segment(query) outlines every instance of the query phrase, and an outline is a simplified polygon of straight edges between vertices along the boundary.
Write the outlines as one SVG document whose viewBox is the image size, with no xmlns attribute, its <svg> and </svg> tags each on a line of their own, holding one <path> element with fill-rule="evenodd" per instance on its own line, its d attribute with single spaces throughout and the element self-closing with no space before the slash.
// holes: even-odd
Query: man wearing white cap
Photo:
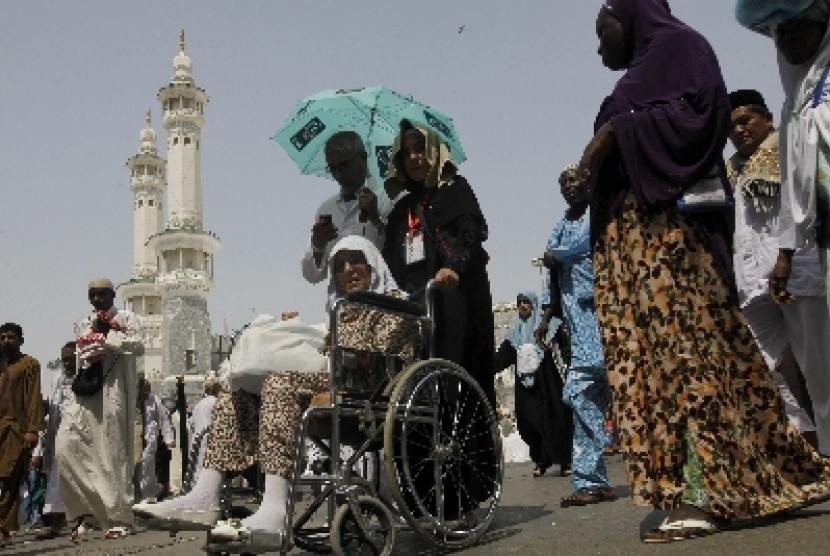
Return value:
<svg viewBox="0 0 830 556">
<path fill-rule="evenodd" d="M 116 538 L 129 534 L 133 521 L 131 508 L 134 498 L 133 473 L 135 460 L 134 447 L 134 427 L 137 385 L 135 358 L 143 353 L 143 334 L 134 313 L 124 310 L 117 310 L 113 305 L 115 294 L 113 283 L 104 277 L 89 282 L 88 298 L 93 307 L 92 313 L 75 325 L 79 376 L 73 384 L 74 398 L 65 409 L 57 435 L 56 446 L 61 490 L 68 520 L 78 520 L 72 537 L 76 541 L 82 530 L 81 521 L 89 515 L 98 526 L 107 529 L 106 538 Z M 79 387 L 82 381 L 87 388 Z"/>
</svg>

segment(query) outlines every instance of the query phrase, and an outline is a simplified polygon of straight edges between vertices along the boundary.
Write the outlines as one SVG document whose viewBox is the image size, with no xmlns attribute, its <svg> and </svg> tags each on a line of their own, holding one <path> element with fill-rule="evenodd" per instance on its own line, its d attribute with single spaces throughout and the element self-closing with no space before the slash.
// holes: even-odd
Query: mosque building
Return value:
<svg viewBox="0 0 830 556">
<path fill-rule="evenodd" d="M 180 36 L 180 51 L 173 61 L 174 73 L 169 83 L 158 91 L 157 98 L 161 105 L 163 126 L 167 137 L 165 159 L 158 153 L 157 140 L 148 109 L 144 128 L 140 132 L 140 150 L 125 163 L 130 172 L 133 197 L 133 265 L 130 279 L 117 287 L 117 293 L 127 308 L 136 314 L 146 333 L 145 354 L 139 361 L 139 372 L 156 384 L 170 377 L 188 375 L 200 379 L 211 370 L 213 338 L 207 302 L 214 285 L 214 257 L 222 241 L 204 226 L 201 163 L 201 142 L 208 96 L 194 81 L 192 63 L 186 51 L 185 35 L 183 30 Z"/>
</svg>

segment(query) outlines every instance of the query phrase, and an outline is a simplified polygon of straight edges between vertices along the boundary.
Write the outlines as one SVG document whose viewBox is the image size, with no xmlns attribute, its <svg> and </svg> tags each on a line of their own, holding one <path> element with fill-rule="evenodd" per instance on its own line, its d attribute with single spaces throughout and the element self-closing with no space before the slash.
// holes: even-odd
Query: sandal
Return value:
<svg viewBox="0 0 830 556">
<path fill-rule="evenodd" d="M 572 473 L 571 467 L 567 466 L 561 466 L 560 469 L 560 474 L 559 472 L 560 477 L 570 477 Z"/>
<path fill-rule="evenodd" d="M 565 508 L 575 506 L 583 506 L 587 505 L 613 501 L 617 499 L 615 491 L 610 487 L 599 488 L 597 487 L 588 488 L 584 487 L 576 490 L 568 496 L 561 499 L 560 503 L 560 507 Z"/>
<path fill-rule="evenodd" d="M 57 538 L 61 532 L 60 528 L 45 527 L 41 527 L 34 530 L 34 536 L 36 540 L 47 540 Z"/>
<path fill-rule="evenodd" d="M 537 465 L 533 470 L 532 475 L 534 478 L 538 478 L 542 476 L 546 473 L 548 466 L 544 465 Z"/>
<path fill-rule="evenodd" d="M 717 525 L 711 521 L 704 519 L 693 518 L 672 520 L 667 516 L 661 524 L 643 535 L 642 541 L 646 543 L 665 543 L 693 539 L 716 533 L 719 529 Z"/>
<path fill-rule="evenodd" d="M 122 538 L 127 537 L 130 533 L 130 528 L 123 526 L 113 526 L 105 531 L 104 538 L 109 540 Z"/>
</svg>

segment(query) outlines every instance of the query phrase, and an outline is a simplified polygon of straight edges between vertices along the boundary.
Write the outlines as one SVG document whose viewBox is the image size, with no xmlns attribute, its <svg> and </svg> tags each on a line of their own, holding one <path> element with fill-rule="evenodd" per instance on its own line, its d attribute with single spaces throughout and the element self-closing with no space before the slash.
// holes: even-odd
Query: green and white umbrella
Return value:
<svg viewBox="0 0 830 556">
<path fill-rule="evenodd" d="M 406 119 L 430 128 L 442 136 L 448 146 L 454 163 L 459 164 L 466 159 L 452 119 L 435 108 L 414 100 L 411 96 L 399 93 L 382 86 L 347 90 L 339 89 L 321 91 L 302 100 L 272 139 L 282 146 L 299 167 L 303 174 L 332 178 L 325 161 L 324 146 L 329 137 L 340 131 L 350 130 L 359 134 L 363 140 L 369 155 L 370 182 L 379 183 L 386 177 L 392 147 L 401 120 Z"/>
</svg>

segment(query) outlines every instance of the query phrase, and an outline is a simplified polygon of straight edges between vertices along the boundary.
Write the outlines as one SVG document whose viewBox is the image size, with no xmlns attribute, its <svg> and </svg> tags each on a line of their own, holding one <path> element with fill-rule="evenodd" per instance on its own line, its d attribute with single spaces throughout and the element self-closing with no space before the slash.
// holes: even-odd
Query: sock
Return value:
<svg viewBox="0 0 830 556">
<path fill-rule="evenodd" d="M 257 511 L 246 519 L 242 520 L 242 524 L 252 530 L 260 530 L 274 533 L 281 532 L 283 528 L 287 502 L 288 488 L 288 480 L 277 475 L 265 475 L 265 487 L 261 505 Z"/>
<path fill-rule="evenodd" d="M 155 506 L 173 509 L 196 510 L 205 510 L 216 509 L 219 507 L 222 483 L 224 474 L 216 469 L 205 468 L 200 471 L 196 482 L 191 491 L 184 495 L 160 502 Z"/>
</svg>

